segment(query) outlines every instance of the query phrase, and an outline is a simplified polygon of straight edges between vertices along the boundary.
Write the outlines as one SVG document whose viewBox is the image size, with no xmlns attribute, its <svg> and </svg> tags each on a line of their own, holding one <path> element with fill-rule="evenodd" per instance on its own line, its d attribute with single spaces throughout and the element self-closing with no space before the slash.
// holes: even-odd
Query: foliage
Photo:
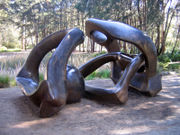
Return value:
<svg viewBox="0 0 180 135">
<path fill-rule="evenodd" d="M 3 46 L 1 47 L 0 48 L 0 52 L 6 52 L 7 51 L 7 47 Z"/>
<path fill-rule="evenodd" d="M 11 78 L 9 83 L 11 87 L 16 86 L 17 86 L 17 84 L 15 78 Z"/>
<path fill-rule="evenodd" d="M 26 49 L 27 47 L 27 43 L 33 44 L 33 46 L 38 43 L 41 39 L 55 31 L 62 29 L 65 29 L 70 25 L 74 23 L 71 23 L 71 18 L 73 19 L 74 14 L 68 14 L 71 10 L 73 5 L 73 1 L 69 0 L 55 0 L 51 1 L 43 0 L 40 1 L 36 0 L 30 0 L 26 1 L 22 0 L 17 0 L 19 1 L 12 1 L 6 2 L 7 10 L 5 13 L 7 13 L 9 17 L 8 18 L 9 21 L 17 26 L 20 32 L 20 36 L 22 49 Z M 70 16 L 72 17 L 67 17 Z"/>
<path fill-rule="evenodd" d="M 101 71 L 100 71 L 96 73 L 96 77 L 101 78 L 109 78 L 110 76 L 110 71 L 108 70 L 103 70 Z"/>
<path fill-rule="evenodd" d="M 92 73 L 85 78 L 87 80 L 93 80 L 95 78 L 96 72 L 94 72 Z"/>
<path fill-rule="evenodd" d="M 7 59 L 2 58 L 0 61 L 0 65 L 1 69 L 8 70 L 13 70 L 20 66 L 22 66 L 24 64 L 26 57 L 22 56 L 13 56 L 11 57 L 12 56 L 5 58 Z"/>
<path fill-rule="evenodd" d="M 172 64 L 171 63 L 168 65 L 168 69 L 174 71 L 180 72 L 180 63 L 176 63 Z"/>
<path fill-rule="evenodd" d="M 175 51 L 172 55 L 171 53 L 171 57 L 170 55 L 172 61 L 180 61 L 180 49 L 179 51 Z"/>
<path fill-rule="evenodd" d="M 165 54 L 163 55 L 158 56 L 158 60 L 161 62 L 162 62 L 166 63 L 171 61 L 171 60 L 168 55 Z"/>
<path fill-rule="evenodd" d="M 168 62 L 164 63 L 160 62 L 158 64 L 158 72 L 160 72 L 160 73 L 164 71 L 174 71 L 178 73 L 179 71 L 180 73 L 180 63 L 172 63 Z"/>
<path fill-rule="evenodd" d="M 10 80 L 9 76 L 6 75 L 4 76 L 1 75 L 0 78 L 0 88 L 8 87 L 9 85 Z"/>
<path fill-rule="evenodd" d="M 94 57 L 95 57 L 108 53 L 106 51 L 102 51 L 98 53 L 94 53 L 93 56 Z"/>
<path fill-rule="evenodd" d="M 42 81 L 44 80 L 44 74 L 40 73 L 39 76 L 39 80 Z"/>
<path fill-rule="evenodd" d="M 19 48 L 8 49 L 8 48 L 3 46 L 3 47 L 0 48 L 0 52 L 20 52 L 22 50 Z"/>
<path fill-rule="evenodd" d="M 159 72 L 166 71 L 174 71 L 179 72 L 180 70 L 180 51 L 178 50 L 176 50 L 173 54 L 168 52 L 162 55 L 158 56 L 158 62 L 159 60 L 158 66 L 158 70 Z"/>
<path fill-rule="evenodd" d="M 11 77 L 7 75 L 0 75 L 0 88 L 11 87 L 16 86 L 17 85 L 16 81 L 14 77 Z M 44 80 L 44 75 L 41 73 L 39 76 L 40 81 Z"/>
<path fill-rule="evenodd" d="M 179 15 L 179 11 L 180 5 L 178 1 L 173 2 L 172 0 L 162 1 L 164 0 L 101 0 L 101 2 L 94 0 L 33 0 L 26 0 L 28 1 L 20 0 L 5 0 L 0 2 L 0 32 L 4 33 L 0 37 L 0 46 L 4 45 L 9 48 L 10 47 L 20 47 L 19 42 L 15 41 L 14 34 L 17 30 L 19 34 L 15 34 L 19 36 L 19 41 L 21 41 L 21 48 L 24 49 L 30 48 L 38 43 L 41 39 L 55 31 L 69 28 L 78 27 L 83 30 L 85 29 L 85 20 L 92 17 L 102 19 L 120 21 L 128 24 L 141 30 L 146 32 L 154 41 L 158 50 L 158 54 L 165 51 L 166 40 L 171 24 L 173 18 Z M 83 44 L 83 52 L 85 47 L 86 47 L 88 51 L 88 47 Z M 14 30 L 7 30 L 7 26 Z M 178 33 L 173 37 L 178 37 Z M 6 34 L 7 36 L 1 37 Z M 9 27 L 12 25 L 13 28 Z M 179 26 L 179 22 L 177 25 Z"/>
<path fill-rule="evenodd" d="M 17 85 L 16 82 L 15 78 L 13 77 L 12 79 L 10 76 L 6 75 L 0 75 L 0 88 L 3 88 L 15 86 Z"/>
<path fill-rule="evenodd" d="M 161 62 L 165 63 L 170 62 L 180 61 L 180 51 L 178 50 L 176 50 L 173 54 L 168 52 L 162 55 L 158 56 L 158 60 Z"/>
<path fill-rule="evenodd" d="M 108 70 L 103 70 L 99 71 L 95 71 L 88 76 L 87 75 L 86 80 L 92 80 L 96 78 L 110 78 L 110 71 Z"/>
<path fill-rule="evenodd" d="M 1 35 L 2 37 L 1 36 L 2 40 L 2 44 L 1 42 L 2 46 L 4 46 L 8 48 L 15 48 L 19 47 L 19 44 L 17 35 L 14 35 L 18 33 L 17 32 L 13 32 L 14 29 L 9 27 L 10 26 L 6 26 L 7 28 L 1 32 L 4 34 Z"/>
</svg>

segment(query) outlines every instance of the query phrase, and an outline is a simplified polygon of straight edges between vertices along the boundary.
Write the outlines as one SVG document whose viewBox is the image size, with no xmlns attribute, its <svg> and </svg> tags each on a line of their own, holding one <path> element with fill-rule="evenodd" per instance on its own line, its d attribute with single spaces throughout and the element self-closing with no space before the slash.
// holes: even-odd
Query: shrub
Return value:
<svg viewBox="0 0 180 135">
<path fill-rule="evenodd" d="M 39 75 L 39 81 L 43 81 L 44 80 L 44 76 L 41 72 Z"/>
<path fill-rule="evenodd" d="M 10 87 L 9 86 L 10 82 L 9 84 L 10 80 L 10 79 L 7 75 L 3 76 L 5 75 L 1 75 L 0 78 L 0 88 Z"/>
<path fill-rule="evenodd" d="M 7 47 L 3 46 L 1 47 L 0 48 L 0 52 L 6 52 L 7 51 Z"/>
<path fill-rule="evenodd" d="M 162 54 L 164 55 L 160 55 L 158 58 L 159 61 L 164 63 L 168 62 L 172 61 L 171 60 L 167 54 Z"/>
<path fill-rule="evenodd" d="M 96 73 L 96 77 L 101 78 L 109 78 L 110 76 L 110 71 L 108 70 L 103 70 L 101 71 L 100 71 Z"/>
<path fill-rule="evenodd" d="M 95 78 L 96 72 L 94 72 L 92 73 L 86 77 L 86 80 L 93 80 Z"/>
<path fill-rule="evenodd" d="M 108 70 L 103 70 L 99 71 L 96 71 L 92 73 L 88 76 L 87 75 L 86 80 L 93 80 L 95 78 L 109 78 L 110 76 L 110 71 Z"/>
<path fill-rule="evenodd" d="M 168 63 L 159 62 L 158 64 L 158 68 L 157 68 L 159 73 L 161 73 L 163 71 L 173 71 L 180 72 L 180 63 L 172 63 L 166 62 Z"/>
<path fill-rule="evenodd" d="M 16 42 L 12 41 L 7 41 L 9 42 L 5 42 L 4 41 L 3 46 L 6 46 L 8 48 L 15 48 L 17 44 Z"/>
<path fill-rule="evenodd" d="M 180 72 L 180 63 L 176 63 L 172 64 L 169 64 L 168 67 L 169 70 Z"/>
<path fill-rule="evenodd" d="M 17 84 L 15 79 L 13 78 L 11 78 L 9 83 L 11 87 L 12 86 L 16 86 Z"/>
<path fill-rule="evenodd" d="M 168 52 L 159 56 L 158 55 L 158 59 L 160 62 L 167 63 L 165 62 L 169 62 L 173 61 L 171 62 L 180 61 L 180 51 L 177 51 L 177 50 L 172 54 Z"/>
<path fill-rule="evenodd" d="M 175 51 L 171 57 L 171 60 L 174 61 L 180 61 L 180 51 Z"/>
</svg>

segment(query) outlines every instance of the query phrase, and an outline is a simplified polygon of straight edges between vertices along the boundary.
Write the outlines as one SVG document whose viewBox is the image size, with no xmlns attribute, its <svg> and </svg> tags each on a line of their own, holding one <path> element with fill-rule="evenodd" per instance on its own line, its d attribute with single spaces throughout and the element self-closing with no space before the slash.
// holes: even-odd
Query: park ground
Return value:
<svg viewBox="0 0 180 135">
<path fill-rule="evenodd" d="M 0 135 L 68 135 L 126 135 L 133 134 L 137 135 L 141 134 L 150 135 L 179 135 L 180 131 L 180 76 L 175 74 L 171 75 L 163 76 L 162 79 L 163 89 L 157 96 L 153 97 L 146 97 L 138 93 L 129 92 L 129 97 L 128 102 L 124 105 L 115 105 L 99 103 L 88 99 L 82 99 L 79 103 L 67 105 L 56 115 L 50 118 L 39 118 L 37 114 L 37 110 L 25 96 L 21 92 L 19 87 L 8 88 L 0 90 L 0 106 L 1 110 L 0 117 Z M 107 79 L 95 80 L 87 81 L 87 83 L 95 85 L 99 85 L 100 84 L 106 87 L 112 86 L 112 82 Z"/>
</svg>

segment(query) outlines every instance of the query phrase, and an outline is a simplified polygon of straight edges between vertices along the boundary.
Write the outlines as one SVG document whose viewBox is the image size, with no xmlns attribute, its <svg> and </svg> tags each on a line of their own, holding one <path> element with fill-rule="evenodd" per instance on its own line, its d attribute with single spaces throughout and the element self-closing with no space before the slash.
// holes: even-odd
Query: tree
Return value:
<svg viewBox="0 0 180 135">
<path fill-rule="evenodd" d="M 158 54 L 164 53 L 166 46 L 166 42 L 170 27 L 178 6 L 178 2 L 174 4 L 177 6 L 173 6 L 173 1 L 171 0 L 112 0 L 101 0 L 101 2 L 94 0 L 35 0 L 29 0 L 25 1 L 21 0 L 6 0 L 1 2 L 0 3 L 0 30 L 2 30 L 5 23 L 14 24 L 20 30 L 19 38 L 21 41 L 21 48 L 26 49 L 29 44 L 34 45 L 38 43 L 41 39 L 55 31 L 69 28 L 78 27 L 84 31 L 85 31 L 85 20 L 92 17 L 101 19 L 118 21 L 126 23 L 137 28 L 141 30 L 150 36 L 156 45 Z M 134 53 L 136 49 L 128 44 L 129 43 L 119 42 L 121 47 L 125 51 Z M 79 49 L 84 51 L 89 48 L 84 44 L 79 47 Z M 94 42 L 90 48 L 94 51 Z"/>
</svg>

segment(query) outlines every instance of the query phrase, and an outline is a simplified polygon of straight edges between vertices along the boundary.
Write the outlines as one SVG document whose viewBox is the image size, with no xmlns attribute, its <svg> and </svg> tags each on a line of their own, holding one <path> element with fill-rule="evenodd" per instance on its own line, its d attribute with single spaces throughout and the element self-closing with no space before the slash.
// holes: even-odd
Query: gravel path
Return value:
<svg viewBox="0 0 180 135">
<path fill-rule="evenodd" d="M 57 115 L 50 118 L 46 118 L 44 119 L 38 118 L 36 109 L 26 97 L 25 98 L 18 87 L 5 89 L 0 89 L 0 130 L 0 135 L 126 135 L 133 134 L 137 135 L 141 134 L 152 135 L 180 135 L 180 76 L 174 75 L 169 75 L 167 76 L 163 76 L 162 80 L 163 84 L 163 90 L 155 97 L 150 98 L 136 93 L 129 93 L 129 98 L 128 102 L 124 105 L 118 105 L 102 104 L 86 99 L 82 99 L 80 103 L 73 104 L 65 106 Z M 106 87 L 109 87 L 111 84 L 109 80 L 96 80 L 87 82 L 95 85 L 102 84 Z"/>
</svg>

